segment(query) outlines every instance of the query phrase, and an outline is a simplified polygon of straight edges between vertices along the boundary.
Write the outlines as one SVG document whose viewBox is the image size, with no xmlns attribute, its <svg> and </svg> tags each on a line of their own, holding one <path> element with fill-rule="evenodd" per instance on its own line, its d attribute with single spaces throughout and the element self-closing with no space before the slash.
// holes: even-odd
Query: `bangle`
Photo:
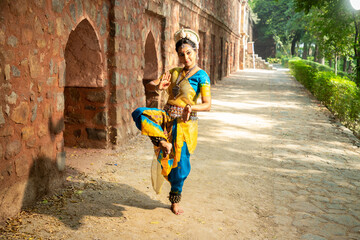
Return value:
<svg viewBox="0 0 360 240">
<path fill-rule="evenodd" d="M 190 108 L 190 112 L 192 112 L 192 108 L 190 104 L 186 104 L 185 108 L 187 108 L 188 105 Z"/>
</svg>

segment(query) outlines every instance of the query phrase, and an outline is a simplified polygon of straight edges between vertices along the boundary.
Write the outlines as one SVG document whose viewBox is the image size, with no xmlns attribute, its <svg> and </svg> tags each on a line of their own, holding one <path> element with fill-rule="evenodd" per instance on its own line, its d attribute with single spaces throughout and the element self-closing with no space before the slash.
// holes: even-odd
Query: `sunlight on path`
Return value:
<svg viewBox="0 0 360 240">
<path fill-rule="evenodd" d="M 238 231 L 251 239 L 360 239 L 360 206 L 359 202 L 360 172 L 359 148 L 355 144 L 358 140 L 335 121 L 331 114 L 297 82 L 289 77 L 286 71 L 272 71 L 251 70 L 235 73 L 213 89 L 213 112 L 200 114 L 199 147 L 198 151 L 207 152 L 209 156 L 205 163 L 196 163 L 195 168 L 201 168 L 208 172 L 217 172 L 219 176 L 215 178 L 210 174 L 214 188 L 221 186 L 222 192 L 231 191 L 236 198 L 227 197 L 224 202 L 233 208 L 240 209 L 238 215 L 242 222 L 238 227 Z M 255 233 L 246 228 L 256 225 Z"/>
</svg>

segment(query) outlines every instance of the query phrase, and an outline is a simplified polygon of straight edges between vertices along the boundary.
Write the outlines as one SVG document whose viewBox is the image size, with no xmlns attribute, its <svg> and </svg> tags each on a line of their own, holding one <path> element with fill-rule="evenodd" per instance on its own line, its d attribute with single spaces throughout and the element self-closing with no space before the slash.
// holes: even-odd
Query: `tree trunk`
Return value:
<svg viewBox="0 0 360 240">
<path fill-rule="evenodd" d="M 356 69 L 355 67 L 356 73 L 356 77 L 355 81 L 358 87 L 360 87 L 360 53 L 359 49 L 360 45 L 359 38 L 359 26 L 357 20 L 356 22 L 356 18 L 355 13 L 353 13 L 353 17 L 354 21 L 355 29 L 354 49 L 355 55 L 354 57 L 356 62 Z"/>
<path fill-rule="evenodd" d="M 330 68 L 332 68 L 332 58 L 331 60 L 330 58 L 329 63 Z"/>
<path fill-rule="evenodd" d="M 309 44 L 305 43 L 304 44 L 303 50 L 302 59 L 305 59 L 306 61 L 308 54 L 308 45 Z"/>
<path fill-rule="evenodd" d="M 319 59 L 319 63 L 323 65 L 325 65 L 325 58 L 323 57 Z"/>
<path fill-rule="evenodd" d="M 294 56 L 295 54 L 295 49 L 297 40 L 295 36 L 293 40 L 292 39 L 291 48 L 291 55 Z"/>
<path fill-rule="evenodd" d="M 343 57 L 343 67 L 342 71 L 345 72 L 347 71 L 347 57 Z"/>
<path fill-rule="evenodd" d="M 335 69 L 335 75 L 337 75 L 338 67 L 338 57 L 339 56 L 335 55 L 335 64 L 334 69 L 335 67 L 334 71 Z"/>
</svg>

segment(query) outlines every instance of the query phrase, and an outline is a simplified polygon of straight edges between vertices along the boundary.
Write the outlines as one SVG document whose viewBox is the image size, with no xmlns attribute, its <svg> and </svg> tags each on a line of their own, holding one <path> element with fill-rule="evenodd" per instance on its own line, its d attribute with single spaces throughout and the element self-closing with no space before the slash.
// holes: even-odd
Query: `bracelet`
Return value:
<svg viewBox="0 0 360 240">
<path fill-rule="evenodd" d="M 190 104 L 186 104 L 184 108 L 187 108 L 187 106 L 190 106 L 190 114 L 192 112 L 192 108 Z"/>
</svg>

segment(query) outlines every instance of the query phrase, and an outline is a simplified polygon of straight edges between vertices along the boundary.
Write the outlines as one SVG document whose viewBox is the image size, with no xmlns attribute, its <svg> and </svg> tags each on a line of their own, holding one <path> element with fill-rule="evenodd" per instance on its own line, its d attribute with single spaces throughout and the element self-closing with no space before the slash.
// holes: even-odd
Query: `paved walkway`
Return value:
<svg viewBox="0 0 360 240">
<path fill-rule="evenodd" d="M 312 239 L 316 240 L 331 239 L 360 239 L 360 160 L 359 141 L 352 136 L 351 132 L 335 121 L 332 115 L 299 84 L 282 71 L 265 72 L 246 71 L 235 74 L 222 84 L 216 92 L 215 96 L 222 96 L 221 101 L 214 99 L 214 110 L 223 112 L 223 116 L 216 131 L 220 133 L 226 131 L 231 131 L 233 138 L 223 139 L 223 147 L 227 146 L 232 157 L 233 170 L 232 174 L 241 182 L 246 180 L 255 193 L 244 197 L 244 192 L 240 189 L 233 194 L 239 194 L 239 202 L 243 197 L 254 204 L 257 209 L 258 216 L 274 223 L 269 225 L 272 229 L 268 235 L 264 234 L 262 239 Z M 234 127 L 224 129 L 220 128 L 223 121 L 231 121 Z M 254 159 L 251 163 L 244 164 L 243 158 Z M 254 172 L 250 168 L 256 169 L 256 176 L 248 176 Z M 258 189 L 260 183 L 266 186 L 263 190 Z M 256 198 L 260 198 L 263 204 L 257 203 Z M 208 127 L 202 126 L 201 134 Z M 210 132 L 208 138 L 214 133 Z M 265 178 L 265 182 L 260 179 Z"/>
<path fill-rule="evenodd" d="M 149 170 L 152 157 L 152 146 L 147 137 L 136 137 L 126 150 L 93 150 L 67 149 L 68 166 L 74 167 L 67 179 L 71 187 L 62 195 L 47 199 L 31 211 L 23 214 L 16 227 L 18 236 L 31 236 L 36 239 L 226 239 L 262 240 L 266 239 L 317 240 L 360 239 L 360 142 L 345 128 L 299 84 L 284 71 L 249 71 L 236 72 L 212 88 L 213 96 L 212 112 L 200 113 L 198 148 L 191 158 L 192 169 L 184 187 L 182 203 L 185 213 L 181 216 L 176 216 L 170 212 L 168 198 L 169 185 L 165 184 L 163 192 L 157 196 L 150 187 Z"/>
</svg>

